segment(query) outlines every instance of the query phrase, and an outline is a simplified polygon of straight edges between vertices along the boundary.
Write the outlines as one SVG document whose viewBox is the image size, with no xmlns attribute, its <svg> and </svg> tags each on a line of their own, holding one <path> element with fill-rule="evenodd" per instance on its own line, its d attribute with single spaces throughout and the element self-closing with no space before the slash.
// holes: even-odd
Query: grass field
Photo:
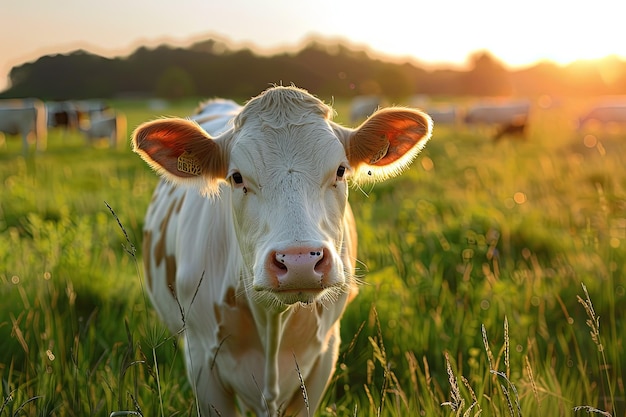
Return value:
<svg viewBox="0 0 626 417">
<path fill-rule="evenodd" d="M 563 100 L 560 106 L 535 110 L 527 141 L 507 140 L 493 144 L 482 131 L 436 125 L 432 141 L 411 168 L 397 179 L 351 191 L 351 201 L 358 222 L 360 267 L 366 284 L 343 318 L 340 362 L 319 414 L 325 416 L 536 416 L 626 415 L 624 379 L 626 288 L 626 131 L 605 130 L 591 134 L 573 132 L 571 122 L 584 107 L 584 100 Z M 78 135 L 51 131 L 46 153 L 22 158 L 20 141 L 9 137 L 0 152 L 0 344 L 0 417 L 21 416 L 197 415 L 178 346 L 161 325 L 143 293 L 140 249 L 143 218 L 157 177 L 126 145 L 117 150 L 86 146 Z M 188 115 L 196 103 L 182 103 L 162 111 L 150 111 L 143 102 L 118 102 L 113 105 L 127 114 L 129 128 L 157 115 Z M 338 121 L 347 120 L 347 106 L 337 101 Z"/>
</svg>

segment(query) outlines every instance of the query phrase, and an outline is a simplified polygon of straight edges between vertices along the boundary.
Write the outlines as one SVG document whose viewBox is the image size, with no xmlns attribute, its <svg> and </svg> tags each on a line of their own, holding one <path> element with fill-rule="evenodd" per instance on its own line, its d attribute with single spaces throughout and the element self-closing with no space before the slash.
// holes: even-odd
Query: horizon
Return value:
<svg viewBox="0 0 626 417">
<path fill-rule="evenodd" d="M 138 0 L 130 3 L 119 0 L 90 4 L 75 0 L 63 0 L 54 4 L 35 0 L 19 0 L 5 7 L 4 23 L 0 27 L 0 36 L 11 41 L 0 44 L 0 53 L 5 58 L 0 63 L 0 91 L 8 87 L 8 74 L 11 68 L 47 55 L 66 54 L 79 49 L 109 58 L 127 56 L 140 47 L 153 48 L 164 44 L 176 47 L 188 47 L 195 42 L 211 38 L 222 41 L 235 48 L 246 47 L 261 55 L 297 50 L 309 40 L 317 38 L 341 43 L 391 61 L 407 61 L 426 68 L 463 68 L 474 53 L 486 51 L 508 69 L 526 68 L 546 61 L 563 67 L 577 61 L 597 60 L 612 56 L 626 60 L 626 53 L 621 44 L 619 8 L 610 0 L 598 0 L 593 8 L 583 7 L 579 2 L 528 0 L 523 7 L 496 0 L 478 0 L 470 4 L 453 0 L 447 0 L 419 5 L 409 0 L 388 0 L 382 4 L 364 6 L 354 0 L 339 2 L 320 0 L 314 4 L 304 1 L 294 14 L 293 3 L 286 0 L 274 0 L 270 3 L 250 0 L 233 0 L 218 4 L 202 0 L 182 0 L 174 6 L 166 0 Z M 28 30 L 24 30 L 24 22 L 29 22 Z"/>
</svg>

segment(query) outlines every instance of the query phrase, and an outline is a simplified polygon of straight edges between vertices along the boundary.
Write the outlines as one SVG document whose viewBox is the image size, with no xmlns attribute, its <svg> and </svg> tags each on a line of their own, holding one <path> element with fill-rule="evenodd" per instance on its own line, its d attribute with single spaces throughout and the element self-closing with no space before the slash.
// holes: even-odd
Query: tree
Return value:
<svg viewBox="0 0 626 417">
<path fill-rule="evenodd" d="M 493 96 L 500 95 L 510 95 L 512 92 L 512 87 L 509 76 L 509 73 L 500 62 L 493 58 L 489 52 L 481 51 L 470 56 L 470 71 L 466 73 L 463 78 L 463 88 L 467 94 L 474 95 L 489 95 Z"/>
<path fill-rule="evenodd" d="M 190 96 L 195 93 L 195 88 L 194 83 L 189 73 L 180 67 L 172 66 L 166 69 L 159 78 L 157 82 L 156 91 L 157 96 L 171 100 L 175 100 Z"/>
<path fill-rule="evenodd" d="M 378 72 L 377 76 L 377 80 L 384 95 L 395 101 L 401 101 L 409 97 L 415 93 L 415 80 L 408 75 L 409 71 L 403 66 L 392 64 L 384 64 Z"/>
</svg>

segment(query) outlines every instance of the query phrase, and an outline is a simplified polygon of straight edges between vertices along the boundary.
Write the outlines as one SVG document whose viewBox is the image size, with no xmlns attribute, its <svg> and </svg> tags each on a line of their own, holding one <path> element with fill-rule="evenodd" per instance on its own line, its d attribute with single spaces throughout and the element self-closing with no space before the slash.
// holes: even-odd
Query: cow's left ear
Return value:
<svg viewBox="0 0 626 417">
<path fill-rule="evenodd" d="M 406 108 L 386 108 L 376 112 L 356 129 L 347 129 L 336 125 L 335 130 L 345 146 L 348 160 L 354 171 L 354 177 L 356 181 L 372 181 L 381 180 L 396 175 L 408 166 L 425 145 L 431 136 L 433 123 L 428 115 L 418 110 Z"/>
<path fill-rule="evenodd" d="M 228 159 L 226 142 L 230 131 L 217 138 L 213 138 L 209 135 L 195 122 L 187 119 L 175 118 L 166 118 L 147 122 L 141 125 L 133 132 L 132 139 L 133 152 L 138 153 L 157 173 L 174 184 L 194 186 L 210 196 L 217 193 L 219 183 L 225 179 L 228 165 Z"/>
</svg>

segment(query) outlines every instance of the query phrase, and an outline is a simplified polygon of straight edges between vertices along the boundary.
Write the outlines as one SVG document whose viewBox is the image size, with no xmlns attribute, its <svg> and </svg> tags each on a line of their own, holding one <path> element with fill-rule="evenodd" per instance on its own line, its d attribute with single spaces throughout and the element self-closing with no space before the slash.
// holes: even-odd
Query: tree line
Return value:
<svg viewBox="0 0 626 417">
<path fill-rule="evenodd" d="M 534 96 L 546 94 L 556 96 L 626 94 L 626 63 L 614 56 L 597 61 L 583 61 L 564 66 L 543 62 L 523 69 L 509 70 L 488 52 L 481 51 L 470 55 L 467 69 L 427 69 L 410 62 L 397 62 L 370 55 L 367 51 L 353 49 L 341 44 L 331 45 L 313 40 L 297 52 L 262 56 L 247 48 L 231 50 L 223 43 L 210 39 L 182 49 L 164 45 L 151 49 L 140 47 L 127 57 L 106 58 L 81 50 L 66 54 L 48 55 L 12 68 L 9 75 L 10 87 L 0 94 L 0 98 L 37 97 L 47 100 L 129 97 L 160 97 L 168 99 L 223 96 L 244 99 L 255 95 L 272 84 L 294 84 L 313 92 L 320 97 L 350 97 L 366 94 L 379 94 L 397 100 L 418 94 L 437 96 Z"/>
</svg>

